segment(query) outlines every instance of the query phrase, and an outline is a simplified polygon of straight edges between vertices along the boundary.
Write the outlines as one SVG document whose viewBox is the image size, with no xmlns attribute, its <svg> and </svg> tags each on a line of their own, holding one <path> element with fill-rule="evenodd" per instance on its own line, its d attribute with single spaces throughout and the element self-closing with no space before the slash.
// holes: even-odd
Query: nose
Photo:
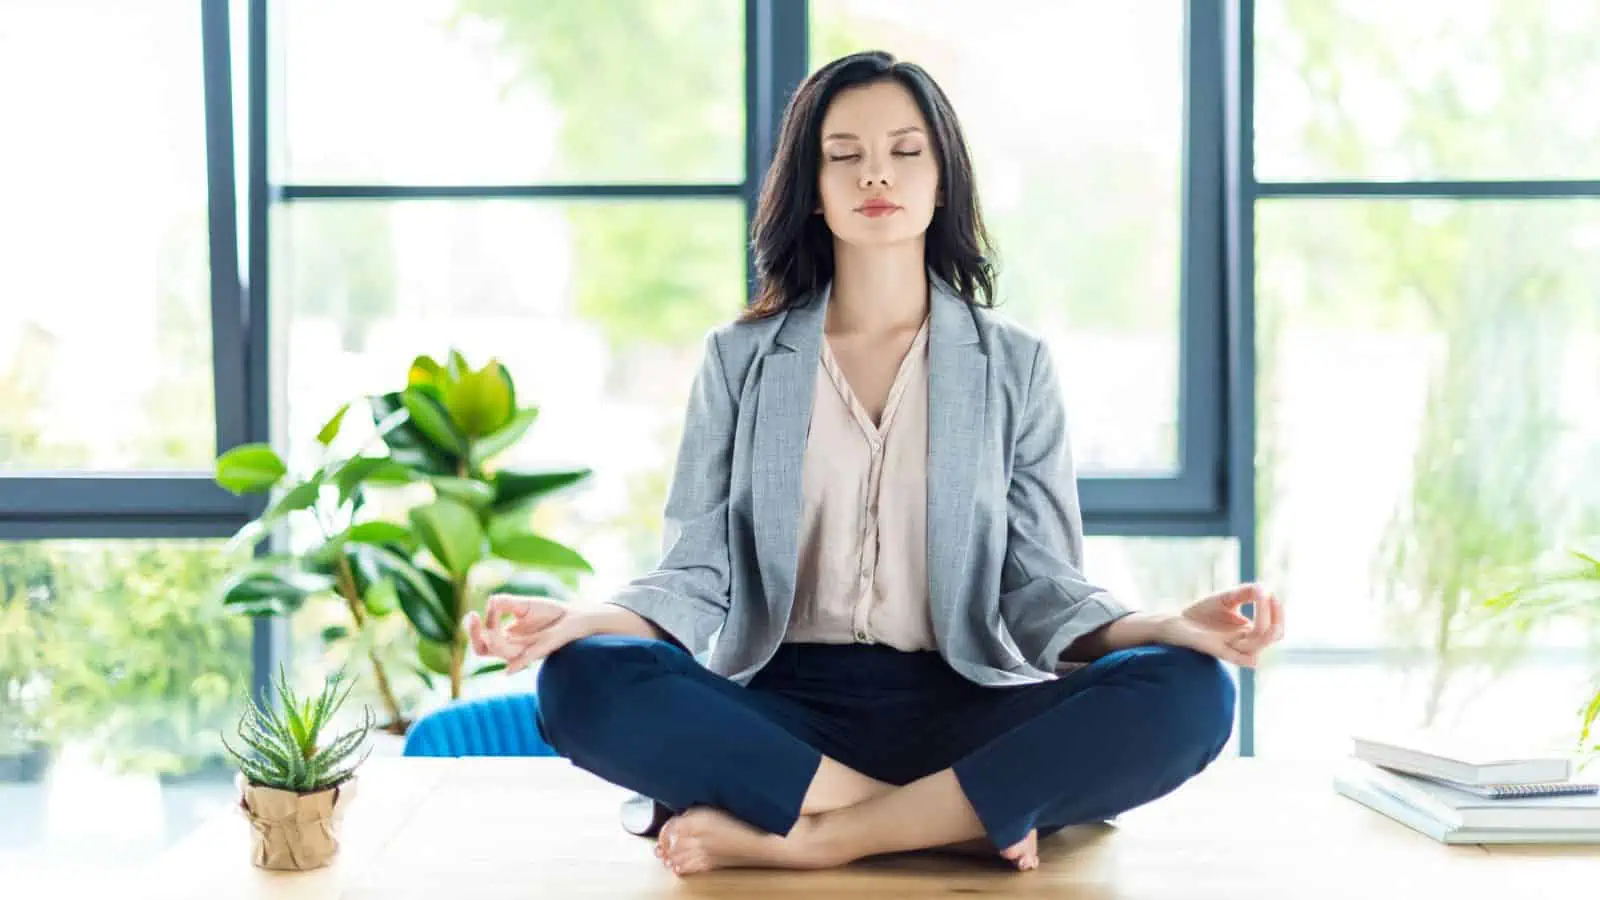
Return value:
<svg viewBox="0 0 1600 900">
<path fill-rule="evenodd" d="M 887 166 L 880 162 L 869 161 L 862 168 L 859 180 L 859 186 L 864 190 L 870 190 L 881 187 L 886 188 L 891 187 L 891 177 Z"/>
</svg>

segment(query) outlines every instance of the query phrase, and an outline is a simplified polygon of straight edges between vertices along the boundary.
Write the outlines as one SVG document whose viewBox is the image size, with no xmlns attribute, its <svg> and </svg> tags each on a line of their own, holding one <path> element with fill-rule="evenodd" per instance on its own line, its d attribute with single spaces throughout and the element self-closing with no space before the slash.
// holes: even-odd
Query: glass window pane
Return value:
<svg viewBox="0 0 1600 900">
<path fill-rule="evenodd" d="M 231 728 L 250 685 L 251 621 L 222 608 L 214 592 L 231 564 L 216 541 L 46 541 L 0 544 L 0 867 L 7 885 L 48 884 L 54 888 L 108 886 L 207 818 L 225 810 L 234 795 L 219 733 Z"/>
<path fill-rule="evenodd" d="M 0 469 L 209 469 L 215 450 L 209 310 L 207 196 L 199 10 L 195 3 L 166 0 L 158 3 L 30 2 L 0 4 L 0 120 L 8 124 L 9 137 L 0 144 L 0 379 Z"/>
<path fill-rule="evenodd" d="M 1183 3 L 1113 4 L 1075 0 L 1016 0 L 1002 16 L 982 3 L 880 0 L 812 0 L 812 67 L 849 52 L 882 47 L 925 66 L 951 96 L 974 154 L 984 213 L 998 247 L 1000 308 L 1052 342 L 1073 423 L 1073 443 L 1080 471 L 1171 471 L 1177 464 L 1178 335 L 1184 42 Z"/>
<path fill-rule="evenodd" d="M 1238 543 L 1234 538 L 1152 538 L 1093 535 L 1086 537 L 1084 555 L 1085 573 L 1090 581 L 1104 588 L 1128 605 L 1147 611 L 1178 612 L 1192 602 L 1213 592 L 1237 585 L 1239 572 Z"/>
<path fill-rule="evenodd" d="M 1387 647 L 1422 652 L 1439 682 L 1417 710 L 1434 709 L 1460 673 L 1457 655 L 1475 647 L 1515 660 L 1520 650 L 1579 645 L 1583 636 L 1568 623 L 1535 619 L 1512 628 L 1486 614 L 1484 601 L 1526 579 L 1535 565 L 1600 534 L 1600 306 L 1600 202 L 1269 201 L 1258 204 L 1258 402 L 1261 569 L 1294 611 L 1286 643 L 1301 647 Z"/>
<path fill-rule="evenodd" d="M 1257 753 L 1264 756 L 1332 760 L 1350 755 L 1352 733 L 1362 729 L 1407 729 L 1422 726 L 1432 692 L 1432 674 L 1427 663 L 1369 662 L 1285 663 L 1268 655 L 1257 681 Z M 1506 671 L 1481 661 L 1463 665 L 1439 699 L 1432 723 L 1470 738 L 1493 739 L 1509 734 L 1531 746 L 1571 752 L 1578 742 L 1581 707 L 1597 690 L 1592 668 L 1576 663 L 1531 661 Z"/>
<path fill-rule="evenodd" d="M 708 330 L 737 316 L 744 299 L 743 206 L 737 201 L 606 202 L 412 201 L 395 203 L 296 203 L 276 208 L 274 298 L 282 396 L 280 428 L 295 464 L 309 463 L 321 424 L 346 400 L 403 387 L 410 360 L 424 352 L 440 360 L 454 346 L 476 367 L 498 357 L 514 377 L 519 404 L 539 406 L 539 418 L 520 444 L 496 460 L 506 466 L 589 466 L 596 472 L 586 488 L 541 508 L 543 533 L 583 551 L 599 572 L 585 589 L 600 597 L 656 564 L 661 548 L 661 512 L 690 387 Z M 372 424 L 351 415 L 352 436 Z"/>
<path fill-rule="evenodd" d="M 743 4 L 729 0 L 611 0 L 603 3 L 524 3 L 499 0 L 422 0 L 397 6 L 384 0 L 296 0 L 281 4 L 280 48 L 284 135 L 279 180 L 294 182 L 371 183 L 695 182 L 739 182 L 744 174 Z"/>
<path fill-rule="evenodd" d="M 1256 4 L 1256 101 L 1257 171 L 1262 179 L 1600 178 L 1600 161 L 1593 149 L 1600 136 L 1600 57 L 1592 51 L 1600 37 L 1600 7 L 1588 0 L 1492 0 L 1466 4 L 1444 0 L 1336 0 L 1275 0 Z"/>
</svg>

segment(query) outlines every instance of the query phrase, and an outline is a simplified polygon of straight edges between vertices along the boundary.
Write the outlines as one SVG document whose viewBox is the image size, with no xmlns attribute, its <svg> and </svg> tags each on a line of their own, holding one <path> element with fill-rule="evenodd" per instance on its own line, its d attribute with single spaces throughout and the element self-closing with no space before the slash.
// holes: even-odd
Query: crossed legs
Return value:
<svg viewBox="0 0 1600 900">
<path fill-rule="evenodd" d="M 968 743 L 953 765 L 898 787 L 871 779 L 823 755 L 763 713 L 781 720 L 793 711 L 753 709 L 742 688 L 707 672 L 668 644 L 601 637 L 570 645 L 552 656 L 540 674 L 541 722 L 551 743 L 582 767 L 683 811 L 663 828 L 657 854 L 680 874 L 734 866 L 822 868 L 877 854 L 948 846 L 984 839 L 1024 869 L 1035 865 L 1034 831 L 1107 818 L 1168 793 L 1215 759 L 1232 728 L 1233 683 L 1217 661 L 1191 651 L 1148 646 L 1114 653 L 1062 680 L 1023 688 L 985 689 L 984 700 L 948 723 L 951 744 Z M 662 726 L 658 753 L 647 751 L 636 729 Z"/>
</svg>

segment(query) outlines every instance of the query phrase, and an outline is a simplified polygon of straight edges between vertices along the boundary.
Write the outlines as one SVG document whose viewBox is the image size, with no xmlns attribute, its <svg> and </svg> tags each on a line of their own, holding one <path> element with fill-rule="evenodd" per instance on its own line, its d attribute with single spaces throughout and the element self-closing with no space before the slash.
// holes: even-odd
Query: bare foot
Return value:
<svg viewBox="0 0 1600 900">
<path fill-rule="evenodd" d="M 781 836 L 761 831 L 720 810 L 708 807 L 695 807 L 669 820 L 660 832 L 656 852 L 666 866 L 681 876 L 721 868 L 758 867 L 801 869 L 825 868 L 835 864 L 810 847 L 804 837 L 813 823 L 803 816 L 788 836 Z"/>
<path fill-rule="evenodd" d="M 1022 841 L 999 852 L 989 840 L 981 838 L 937 848 L 940 852 L 948 852 L 962 855 L 986 858 L 998 855 L 1015 865 L 1020 870 L 1029 870 L 1037 867 L 1039 863 L 1037 851 L 1037 830 L 1031 830 Z"/>
<path fill-rule="evenodd" d="M 1001 857 L 1011 862 L 1021 871 L 1027 871 L 1038 868 L 1039 860 L 1037 849 L 1037 830 L 1030 830 L 1024 839 L 1000 852 Z"/>
</svg>

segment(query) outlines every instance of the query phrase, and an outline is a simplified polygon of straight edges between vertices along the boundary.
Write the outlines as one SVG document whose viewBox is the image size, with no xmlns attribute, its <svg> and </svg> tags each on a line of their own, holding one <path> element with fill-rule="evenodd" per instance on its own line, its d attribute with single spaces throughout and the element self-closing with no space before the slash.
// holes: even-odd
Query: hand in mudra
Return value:
<svg viewBox="0 0 1600 900">
<path fill-rule="evenodd" d="M 1243 585 L 1208 596 L 1192 604 L 1181 613 L 1166 620 L 1162 641 L 1170 645 L 1187 647 L 1243 667 L 1256 667 L 1261 652 L 1282 638 L 1284 630 L 1284 609 L 1277 596 L 1259 584 Z M 1239 610 L 1247 603 L 1254 603 L 1253 618 L 1243 615 Z"/>
<path fill-rule="evenodd" d="M 482 617 L 470 611 L 462 621 L 473 649 L 479 655 L 499 658 L 507 661 L 506 674 L 513 674 L 571 642 L 588 634 L 588 623 L 562 603 L 546 598 L 497 594 L 490 597 Z"/>
</svg>

